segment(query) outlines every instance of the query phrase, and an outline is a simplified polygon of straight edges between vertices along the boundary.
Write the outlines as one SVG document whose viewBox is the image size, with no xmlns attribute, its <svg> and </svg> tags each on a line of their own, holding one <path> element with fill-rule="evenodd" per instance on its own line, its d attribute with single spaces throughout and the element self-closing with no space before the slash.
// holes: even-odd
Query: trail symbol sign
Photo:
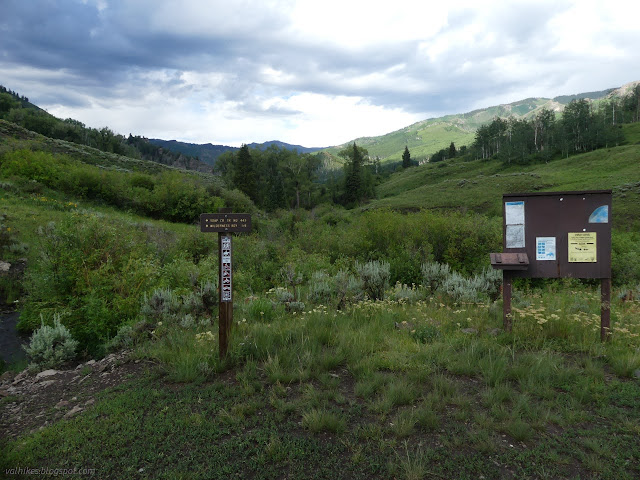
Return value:
<svg viewBox="0 0 640 480">
<path fill-rule="evenodd" d="M 247 232 L 251 230 L 251 215 L 247 213 L 232 213 L 230 209 L 220 209 L 219 213 L 204 213 L 200 215 L 200 224 L 201 232 L 209 232 L 218 233 L 219 270 L 219 354 L 221 359 L 226 357 L 233 316 L 233 284 L 232 251 L 232 232 Z"/>
</svg>

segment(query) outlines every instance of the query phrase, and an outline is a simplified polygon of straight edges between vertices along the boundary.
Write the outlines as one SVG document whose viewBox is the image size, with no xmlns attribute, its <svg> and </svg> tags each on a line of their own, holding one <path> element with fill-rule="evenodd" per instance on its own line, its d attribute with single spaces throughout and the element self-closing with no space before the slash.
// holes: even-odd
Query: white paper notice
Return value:
<svg viewBox="0 0 640 480">
<path fill-rule="evenodd" d="M 525 222 L 524 201 L 516 201 L 514 202 L 505 202 L 505 223 L 506 227 L 505 236 L 505 244 L 506 248 L 525 248 Z"/>
<path fill-rule="evenodd" d="M 524 216 L 524 201 L 519 201 L 515 202 L 505 202 L 505 225 L 524 225 L 525 221 Z"/>
<path fill-rule="evenodd" d="M 524 225 L 506 225 L 506 248 L 524 248 L 525 244 Z"/>
<path fill-rule="evenodd" d="M 556 260 L 556 237 L 536 237 L 536 261 L 551 261 Z"/>
</svg>

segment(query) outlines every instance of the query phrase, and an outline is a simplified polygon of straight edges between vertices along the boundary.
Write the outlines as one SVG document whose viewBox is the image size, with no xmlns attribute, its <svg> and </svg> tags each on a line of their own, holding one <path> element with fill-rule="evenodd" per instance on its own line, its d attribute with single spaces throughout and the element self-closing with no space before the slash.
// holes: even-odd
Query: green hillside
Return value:
<svg viewBox="0 0 640 480">
<path fill-rule="evenodd" d="M 506 104 L 479 109 L 469 112 L 424 120 L 387 134 L 374 137 L 361 137 L 341 145 L 324 150 L 335 155 L 346 145 L 354 142 L 368 150 L 370 157 L 377 157 L 383 162 L 400 162 L 405 145 L 409 147 L 413 161 L 422 161 L 439 150 L 448 148 L 452 141 L 458 147 L 471 145 L 477 128 L 490 122 L 496 117 L 505 118 L 512 116 L 517 119 L 530 119 L 544 108 L 560 114 L 566 105 L 573 100 L 586 99 L 592 102 L 594 106 L 607 99 L 626 95 L 635 81 L 618 89 L 609 89 L 602 91 L 560 96 L 553 98 L 530 98 Z"/>
<path fill-rule="evenodd" d="M 385 207 L 403 210 L 414 210 L 423 208 L 435 210 L 469 210 L 491 216 L 501 216 L 501 194 L 522 192 L 603 189 L 612 189 L 614 193 L 614 226 L 620 228 L 640 228 L 640 170 L 640 147 L 637 143 L 640 136 L 640 124 L 625 125 L 625 134 L 630 145 L 600 150 L 543 163 L 507 167 L 499 160 L 473 160 L 469 161 L 449 160 L 434 164 L 427 164 L 395 173 L 377 189 L 378 198 L 365 208 L 376 208 Z"/>
</svg>

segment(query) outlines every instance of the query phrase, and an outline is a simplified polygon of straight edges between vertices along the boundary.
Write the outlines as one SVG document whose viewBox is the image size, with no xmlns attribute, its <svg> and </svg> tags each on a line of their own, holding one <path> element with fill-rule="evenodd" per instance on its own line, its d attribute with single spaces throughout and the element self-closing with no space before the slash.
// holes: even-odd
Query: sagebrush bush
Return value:
<svg viewBox="0 0 640 480">
<path fill-rule="evenodd" d="M 313 304 L 334 305 L 337 309 L 342 309 L 348 304 L 356 302 L 364 299 L 363 282 L 345 270 L 341 270 L 332 277 L 324 272 L 319 271 L 312 274 L 309 284 L 308 298 Z"/>
<path fill-rule="evenodd" d="M 332 280 L 325 272 L 314 272 L 309 283 L 308 299 L 312 302 L 318 304 L 327 304 L 331 303 L 336 293 L 334 287 Z"/>
<path fill-rule="evenodd" d="M 43 323 L 41 327 L 32 334 L 29 345 L 24 348 L 31 362 L 29 366 L 31 370 L 42 370 L 50 368 L 58 367 L 69 361 L 73 360 L 76 356 L 76 350 L 78 346 L 78 342 L 74 340 L 69 331 L 60 321 L 60 317 L 57 313 L 54 317 L 54 325 L 50 326 Z"/>
<path fill-rule="evenodd" d="M 454 303 L 475 303 L 480 301 L 480 290 L 482 287 L 481 282 L 478 277 L 466 278 L 456 272 L 451 272 L 444 280 L 438 290 L 446 294 Z"/>
<path fill-rule="evenodd" d="M 423 297 L 423 292 L 418 288 L 414 285 L 410 286 L 397 282 L 392 288 L 389 292 L 389 298 L 397 302 L 412 303 L 416 302 Z"/>
<path fill-rule="evenodd" d="M 422 265 L 421 269 L 423 281 L 423 285 L 431 292 L 435 292 L 440 287 L 444 281 L 451 273 L 449 265 L 436 262 L 429 262 Z"/>
<path fill-rule="evenodd" d="M 140 313 L 147 321 L 152 322 L 165 321 L 175 319 L 182 306 L 182 303 L 177 295 L 171 289 L 156 289 L 150 296 L 144 295 L 141 308 Z"/>
<path fill-rule="evenodd" d="M 371 261 L 364 264 L 357 262 L 355 264 L 355 269 L 363 283 L 364 291 L 371 300 L 380 300 L 384 299 L 384 293 L 388 286 L 390 274 L 390 263 L 383 261 Z"/>
</svg>

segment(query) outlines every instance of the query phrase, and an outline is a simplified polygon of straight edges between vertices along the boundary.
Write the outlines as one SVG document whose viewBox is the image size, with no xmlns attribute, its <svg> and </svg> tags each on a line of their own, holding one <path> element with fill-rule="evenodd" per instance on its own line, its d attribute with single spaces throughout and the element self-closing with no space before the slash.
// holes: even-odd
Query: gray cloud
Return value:
<svg viewBox="0 0 640 480">
<path fill-rule="evenodd" d="M 511 6 L 450 10 L 446 25 L 433 24 L 425 18 L 425 34 L 395 42 L 393 32 L 382 32 L 376 44 L 347 45 L 310 38 L 294 30 L 286 13 L 289 4 L 273 7 L 266 3 L 238 5 L 234 2 L 88 1 L 65 2 L 4 0 L 0 22 L 0 82 L 17 81 L 19 85 L 6 85 L 45 104 L 85 108 L 92 100 L 107 103 L 112 100 L 137 101 L 150 91 L 161 92 L 168 98 L 193 99 L 204 102 L 235 102 L 240 112 L 270 117 L 297 116 L 300 110 L 264 103 L 267 99 L 307 92 L 324 95 L 359 97 L 370 103 L 409 112 L 439 114 L 464 112 L 488 98 L 519 99 L 521 94 L 538 87 L 537 96 L 568 93 L 565 88 L 601 89 L 640 78 L 640 63 L 635 48 L 640 42 L 640 32 L 609 30 L 599 43 L 616 53 L 608 56 L 606 52 L 569 52 L 559 47 L 558 26 L 551 21 L 572 6 L 564 1 L 522 3 Z M 607 70 L 597 67 L 596 62 L 606 62 Z"/>
</svg>

